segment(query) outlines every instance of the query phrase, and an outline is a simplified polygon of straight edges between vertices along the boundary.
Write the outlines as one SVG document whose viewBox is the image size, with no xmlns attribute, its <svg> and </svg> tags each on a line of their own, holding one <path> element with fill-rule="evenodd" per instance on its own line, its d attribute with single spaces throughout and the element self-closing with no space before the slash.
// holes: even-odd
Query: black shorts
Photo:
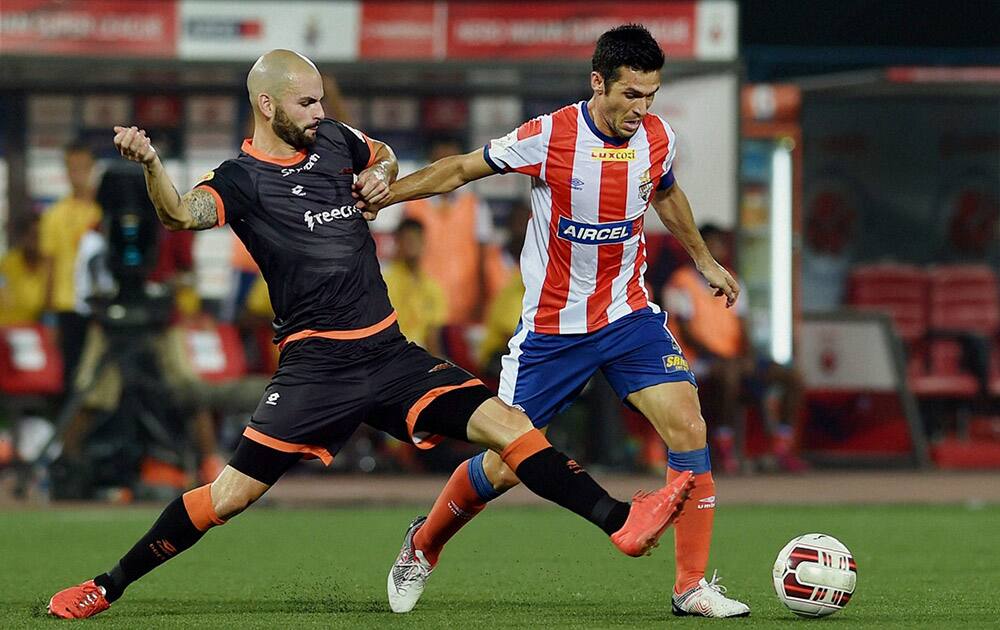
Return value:
<svg viewBox="0 0 1000 630">
<path fill-rule="evenodd" d="M 479 380 L 468 372 L 406 340 L 394 326 L 371 337 L 355 340 L 337 340 L 313 337 L 290 343 L 282 350 L 277 371 L 265 391 L 244 434 L 249 439 L 279 451 L 302 453 L 305 458 L 320 458 L 327 466 L 360 424 L 364 423 L 421 448 L 431 448 L 443 439 L 441 431 L 452 437 L 464 437 L 464 429 L 474 409 L 493 395 Z M 431 404 L 444 402 L 454 400 L 455 404 Z"/>
</svg>

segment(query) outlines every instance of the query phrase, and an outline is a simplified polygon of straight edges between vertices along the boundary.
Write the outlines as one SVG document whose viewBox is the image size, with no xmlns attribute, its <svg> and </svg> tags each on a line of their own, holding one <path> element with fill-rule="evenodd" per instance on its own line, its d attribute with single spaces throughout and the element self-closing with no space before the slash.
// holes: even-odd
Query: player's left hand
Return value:
<svg viewBox="0 0 1000 630">
<path fill-rule="evenodd" d="M 389 183 L 384 168 L 380 165 L 376 165 L 361 172 L 353 185 L 352 192 L 353 197 L 360 201 L 355 205 L 364 211 L 365 219 L 373 220 L 379 209 L 386 204 L 389 198 Z"/>
<path fill-rule="evenodd" d="M 699 270 L 708 282 L 712 288 L 716 289 L 715 295 L 720 297 L 724 295 L 726 298 L 726 307 L 731 307 L 735 304 L 738 298 L 740 291 L 739 285 L 728 271 L 714 259 L 708 263 L 698 266 Z"/>
</svg>

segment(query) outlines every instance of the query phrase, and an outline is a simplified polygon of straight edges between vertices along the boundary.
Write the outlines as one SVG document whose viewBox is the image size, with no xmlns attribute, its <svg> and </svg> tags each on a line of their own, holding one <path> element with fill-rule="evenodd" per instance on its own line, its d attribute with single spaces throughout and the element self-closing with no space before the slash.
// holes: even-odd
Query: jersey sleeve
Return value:
<svg viewBox="0 0 1000 630">
<path fill-rule="evenodd" d="M 663 174 L 656 189 L 661 191 L 670 189 L 675 183 L 675 177 L 672 169 L 676 154 L 677 143 L 675 133 L 666 121 L 660 118 L 666 132 L 668 140 L 668 150 L 663 163 Z"/>
<path fill-rule="evenodd" d="M 193 190 L 206 190 L 212 194 L 215 200 L 218 217 L 218 227 L 228 222 L 233 222 L 245 215 L 252 204 L 255 196 L 253 183 L 247 171 L 232 160 L 228 160 L 215 169 L 205 174 L 194 186 Z"/>
<path fill-rule="evenodd" d="M 353 166 L 355 174 L 373 165 L 375 160 L 376 150 L 372 141 L 367 135 L 345 123 L 338 121 L 333 121 L 340 131 L 351 153 Z"/>
<path fill-rule="evenodd" d="M 536 118 L 526 122 L 506 135 L 492 140 L 484 146 L 483 155 L 486 162 L 498 173 L 516 172 L 538 177 L 547 153 L 547 146 L 545 129 L 548 125 L 543 118 Z"/>
</svg>

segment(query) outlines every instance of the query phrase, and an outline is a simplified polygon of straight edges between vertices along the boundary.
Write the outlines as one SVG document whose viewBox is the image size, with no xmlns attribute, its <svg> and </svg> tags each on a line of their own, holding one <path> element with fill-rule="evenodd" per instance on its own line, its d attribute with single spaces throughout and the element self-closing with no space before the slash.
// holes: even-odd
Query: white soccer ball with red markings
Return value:
<svg viewBox="0 0 1000 630">
<path fill-rule="evenodd" d="M 778 599 L 797 615 L 805 617 L 821 617 L 830 615 L 846 606 L 855 591 L 857 579 L 856 563 L 850 551 L 838 540 L 829 535 L 813 533 L 800 536 L 790 541 L 779 553 L 773 567 L 773 583 Z"/>
</svg>

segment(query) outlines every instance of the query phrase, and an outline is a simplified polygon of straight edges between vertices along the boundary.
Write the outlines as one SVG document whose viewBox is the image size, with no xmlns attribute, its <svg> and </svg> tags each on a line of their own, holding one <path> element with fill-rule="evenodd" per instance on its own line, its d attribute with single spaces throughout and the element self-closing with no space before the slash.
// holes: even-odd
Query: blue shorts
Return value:
<svg viewBox="0 0 1000 630">
<path fill-rule="evenodd" d="M 499 396 L 505 403 L 521 407 L 538 428 L 547 426 L 554 416 L 572 403 L 595 372 L 601 369 L 619 397 L 624 401 L 629 394 L 660 383 L 685 381 L 698 386 L 680 348 L 666 326 L 666 313 L 656 313 L 647 308 L 628 315 L 593 333 L 559 335 L 534 333 L 519 325 L 509 343 L 509 353 L 503 357 Z"/>
</svg>

